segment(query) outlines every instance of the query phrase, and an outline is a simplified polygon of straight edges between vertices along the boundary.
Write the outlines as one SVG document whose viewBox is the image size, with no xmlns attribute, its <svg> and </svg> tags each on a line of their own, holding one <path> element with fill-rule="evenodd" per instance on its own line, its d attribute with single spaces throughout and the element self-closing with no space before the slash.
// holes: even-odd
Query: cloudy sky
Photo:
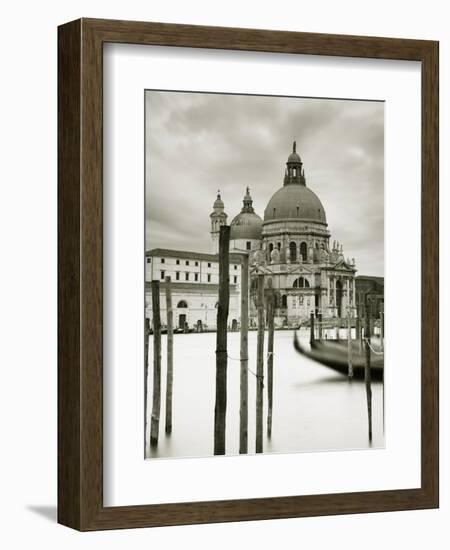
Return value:
<svg viewBox="0 0 450 550">
<path fill-rule="evenodd" d="M 335 238 L 343 244 L 345 257 L 355 257 L 359 274 L 384 276 L 384 186 L 383 181 L 384 151 L 384 104 L 379 102 L 209 94 L 146 91 L 146 250 L 157 247 L 210 252 L 210 213 L 219 188 L 229 221 L 240 211 L 246 186 L 250 187 L 256 212 L 263 217 L 265 207 L 273 193 L 283 185 L 285 164 L 295 139 L 304 165 L 307 185 L 319 196 L 325 209 L 332 242 Z"/>
</svg>

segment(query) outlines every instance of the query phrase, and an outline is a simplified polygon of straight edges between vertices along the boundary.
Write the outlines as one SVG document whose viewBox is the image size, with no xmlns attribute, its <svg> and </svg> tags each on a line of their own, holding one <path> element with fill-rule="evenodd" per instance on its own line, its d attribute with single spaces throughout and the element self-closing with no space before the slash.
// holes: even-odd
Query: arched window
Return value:
<svg viewBox="0 0 450 550">
<path fill-rule="evenodd" d="M 272 252 L 274 247 L 273 243 L 269 243 L 269 253 L 270 253 Z"/>
<path fill-rule="evenodd" d="M 282 308 L 287 308 L 287 295 L 283 295 L 282 298 Z"/>
<path fill-rule="evenodd" d="M 299 277 L 294 281 L 293 286 L 295 288 L 309 288 L 310 286 L 308 280 L 303 277 Z"/>
<path fill-rule="evenodd" d="M 178 302 L 177 307 L 178 308 L 187 308 L 188 306 L 187 302 L 184 300 L 182 300 Z"/>
<path fill-rule="evenodd" d="M 297 252 L 296 243 L 294 242 L 290 242 L 289 246 L 290 254 L 290 258 L 291 262 L 297 260 Z"/>
<path fill-rule="evenodd" d="M 307 246 L 306 242 L 302 242 L 300 246 L 300 254 L 302 258 L 302 261 L 306 261 L 307 259 Z"/>
</svg>

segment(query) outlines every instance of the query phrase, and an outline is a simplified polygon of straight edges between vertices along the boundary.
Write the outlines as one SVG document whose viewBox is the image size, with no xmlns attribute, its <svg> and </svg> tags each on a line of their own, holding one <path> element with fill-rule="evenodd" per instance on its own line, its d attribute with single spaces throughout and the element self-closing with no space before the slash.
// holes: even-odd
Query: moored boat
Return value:
<svg viewBox="0 0 450 550">
<path fill-rule="evenodd" d="M 312 342 L 310 350 L 301 345 L 296 332 L 294 334 L 294 348 L 301 354 L 344 375 L 348 375 L 348 344 L 346 340 L 317 340 Z M 352 341 L 352 356 L 353 378 L 361 380 L 365 379 L 365 351 L 360 351 L 358 341 Z M 384 370 L 384 353 L 380 350 L 375 353 L 371 352 L 370 369 L 371 379 L 374 381 L 382 381 Z"/>
</svg>

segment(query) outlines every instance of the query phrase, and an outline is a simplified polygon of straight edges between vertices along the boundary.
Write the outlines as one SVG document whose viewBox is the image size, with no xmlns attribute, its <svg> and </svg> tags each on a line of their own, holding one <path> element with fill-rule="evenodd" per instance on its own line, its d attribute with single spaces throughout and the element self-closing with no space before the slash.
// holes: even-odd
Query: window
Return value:
<svg viewBox="0 0 450 550">
<path fill-rule="evenodd" d="M 176 272 L 176 280 L 179 280 L 180 278 L 180 272 Z"/>
<path fill-rule="evenodd" d="M 237 276 L 234 276 L 233 281 L 234 279 L 234 284 L 237 284 Z"/>
<path fill-rule="evenodd" d="M 198 273 L 195 273 L 194 278 L 195 276 L 195 281 L 198 281 Z"/>
<path fill-rule="evenodd" d="M 251 243 L 252 242 L 248 241 L 246 243 L 246 248 L 247 250 L 251 250 Z"/>
<path fill-rule="evenodd" d="M 188 306 L 187 302 L 184 300 L 182 300 L 178 302 L 177 307 L 178 308 L 187 308 Z"/>
<path fill-rule="evenodd" d="M 278 242 L 277 245 L 278 251 L 282 250 L 281 249 L 281 242 Z"/>
<path fill-rule="evenodd" d="M 273 251 L 274 247 L 273 243 L 270 243 L 269 246 L 269 253 L 271 253 Z"/>
<path fill-rule="evenodd" d="M 303 277 L 299 277 L 294 281 L 293 286 L 295 288 L 309 288 L 310 286 L 310 285 L 307 279 Z"/>
<path fill-rule="evenodd" d="M 176 265 L 180 265 L 180 261 L 178 258 L 176 261 Z"/>
<path fill-rule="evenodd" d="M 211 263 L 209 263 L 207 264 L 208 268 L 211 268 Z"/>
<path fill-rule="evenodd" d="M 185 280 L 188 281 L 189 279 L 189 272 L 186 272 L 185 275 Z"/>
<path fill-rule="evenodd" d="M 209 273 L 207 276 L 207 281 L 210 282 L 211 282 L 211 276 Z"/>
<path fill-rule="evenodd" d="M 300 246 L 300 254 L 302 258 L 302 261 L 306 261 L 307 259 L 307 246 L 306 242 L 302 242 Z"/>
<path fill-rule="evenodd" d="M 280 295 L 277 293 L 275 293 L 274 296 L 274 306 L 275 308 L 279 308 L 280 306 Z"/>
<path fill-rule="evenodd" d="M 297 252 L 296 243 L 294 242 L 290 242 L 289 248 L 290 254 L 290 260 L 291 262 L 295 262 L 297 259 Z"/>
<path fill-rule="evenodd" d="M 282 308 L 287 308 L 287 295 L 283 295 L 282 298 Z"/>
<path fill-rule="evenodd" d="M 237 270 L 237 265 L 234 265 L 234 270 Z"/>
<path fill-rule="evenodd" d="M 146 260 L 147 263 L 151 263 L 151 258 L 149 257 L 147 257 Z"/>
<path fill-rule="evenodd" d="M 189 260 L 186 260 L 185 265 L 188 266 L 189 264 Z"/>
<path fill-rule="evenodd" d="M 161 263 L 164 264 L 165 262 L 165 258 L 161 258 Z"/>
<path fill-rule="evenodd" d="M 195 266 L 198 267 L 199 263 L 198 261 L 195 261 Z"/>
<path fill-rule="evenodd" d="M 161 277 L 160 275 L 161 280 L 164 280 L 165 278 L 165 271 L 162 270 L 160 273 L 161 273 Z"/>
</svg>

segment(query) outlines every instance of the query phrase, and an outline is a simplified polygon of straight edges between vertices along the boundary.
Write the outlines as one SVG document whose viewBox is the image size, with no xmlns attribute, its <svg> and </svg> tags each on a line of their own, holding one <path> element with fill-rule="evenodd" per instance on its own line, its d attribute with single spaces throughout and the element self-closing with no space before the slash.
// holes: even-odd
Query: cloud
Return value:
<svg viewBox="0 0 450 550">
<path fill-rule="evenodd" d="M 380 102 L 195 93 L 146 91 L 146 248 L 163 247 L 202 251 L 210 251 L 209 217 L 216 194 L 220 188 L 229 222 L 240 210 L 246 185 L 250 186 L 256 212 L 263 216 L 265 206 L 274 192 L 282 186 L 285 163 L 294 139 L 303 161 L 308 185 L 320 198 L 325 208 L 332 240 L 337 239 L 343 244 L 345 256 L 355 257 L 360 274 L 384 275 L 384 104 Z"/>
</svg>

